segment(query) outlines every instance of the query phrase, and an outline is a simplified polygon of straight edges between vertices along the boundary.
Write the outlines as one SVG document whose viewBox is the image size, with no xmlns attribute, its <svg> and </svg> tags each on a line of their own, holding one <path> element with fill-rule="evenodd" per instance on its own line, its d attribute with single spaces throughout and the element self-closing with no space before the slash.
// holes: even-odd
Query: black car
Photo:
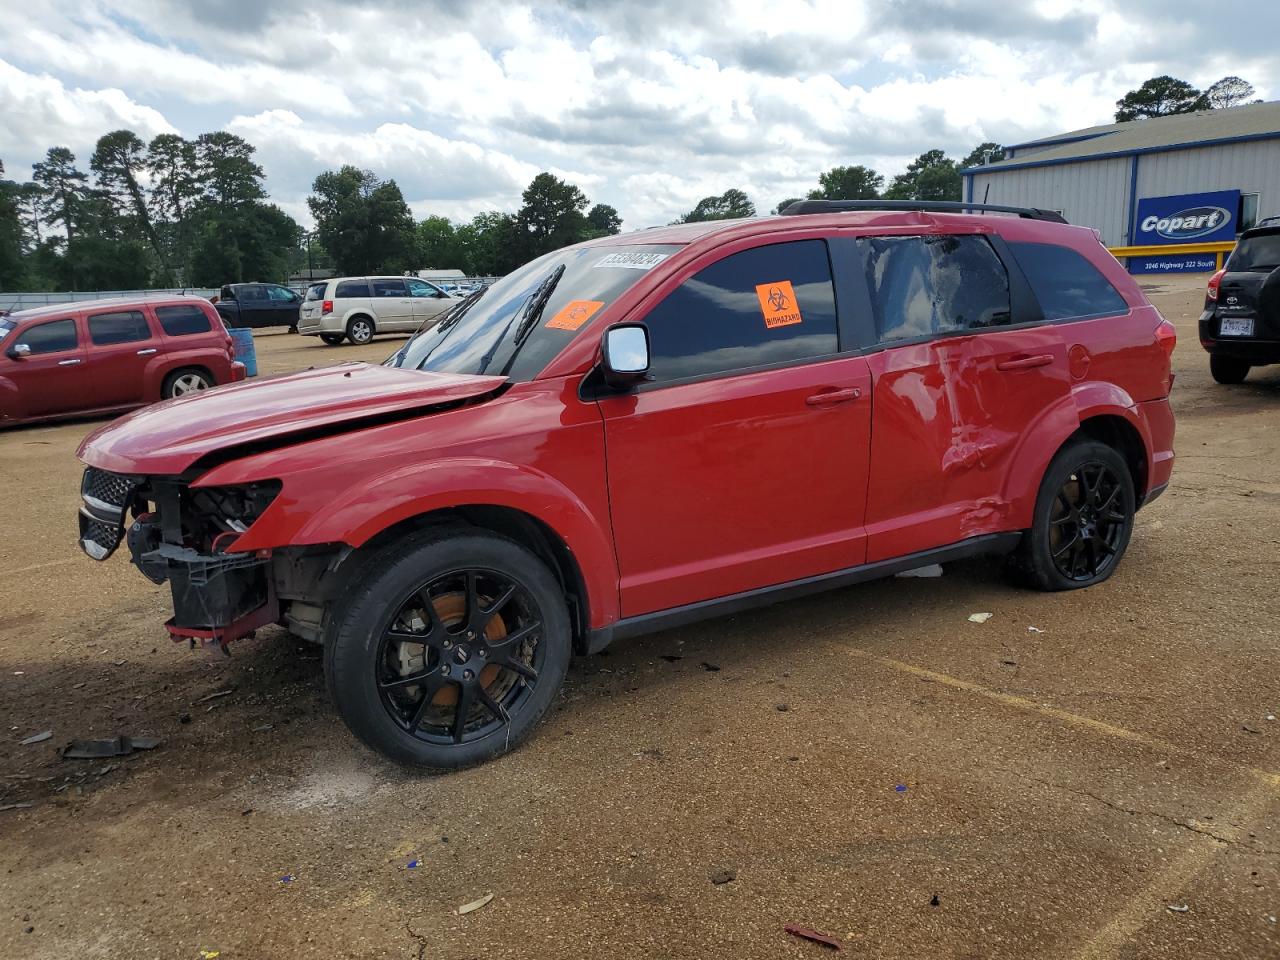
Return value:
<svg viewBox="0 0 1280 960">
<path fill-rule="evenodd" d="M 1251 366 L 1280 363 L 1280 217 L 1266 219 L 1256 227 L 1243 233 L 1224 267 L 1209 280 L 1204 310 L 1199 321 L 1200 341 L 1210 355 L 1210 369 L 1215 381 L 1225 384 L 1236 384 L 1244 381 Z"/>
<path fill-rule="evenodd" d="M 228 327 L 255 327 L 285 326 L 291 331 L 296 330 L 302 299 L 301 295 L 279 284 L 263 283 L 236 283 L 222 286 L 215 307 Z"/>
</svg>

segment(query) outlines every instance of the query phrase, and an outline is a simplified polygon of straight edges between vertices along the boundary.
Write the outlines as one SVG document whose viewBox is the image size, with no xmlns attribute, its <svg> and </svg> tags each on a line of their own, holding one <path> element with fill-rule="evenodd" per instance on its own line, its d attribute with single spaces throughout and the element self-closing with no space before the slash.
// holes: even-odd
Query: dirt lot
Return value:
<svg viewBox="0 0 1280 960">
<path fill-rule="evenodd" d="M 73 546 L 79 470 L 72 453 L 91 423 L 0 433 L 0 477 L 9 507 L 0 546 L 0 805 L 32 803 L 0 814 L 0 957 L 221 958 L 800 957 L 825 953 L 782 932 L 792 921 L 841 937 L 853 957 L 1280 957 L 1280 755 L 1277 543 L 1280 538 L 1280 368 L 1255 372 L 1241 388 L 1213 385 L 1194 332 L 1201 278 L 1156 281 L 1152 297 L 1177 326 L 1178 465 L 1170 492 L 1142 513 L 1128 557 L 1113 580 L 1090 591 L 1051 596 L 1014 589 L 990 563 L 952 564 L 941 579 L 890 580 L 650 637 L 575 664 L 559 704 L 529 745 L 497 763 L 448 777 L 410 776 L 355 744 L 327 705 L 317 652 L 272 629 L 236 646 L 230 659 L 173 645 L 166 637 L 167 590 L 151 586 L 119 556 L 99 566 Z M 390 353 L 389 340 L 357 351 L 276 334 L 258 340 L 266 372 Z M 59 761 L 54 748 L 69 738 L 157 734 L 160 749 L 114 761 Z M 453 909 L 491 892 L 489 905 L 461 917 Z M 22 747 L 19 740 L 51 727 L 52 740 Z M 737 878 L 717 886 L 708 875 L 724 867 Z M 995 613 L 984 626 L 966 620 L 976 610 Z"/>
</svg>

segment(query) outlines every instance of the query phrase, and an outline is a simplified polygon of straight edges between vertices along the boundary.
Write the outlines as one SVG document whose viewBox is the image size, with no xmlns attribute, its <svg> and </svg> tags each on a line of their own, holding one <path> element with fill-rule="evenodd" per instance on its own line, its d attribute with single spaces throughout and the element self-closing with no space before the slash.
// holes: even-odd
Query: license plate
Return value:
<svg viewBox="0 0 1280 960">
<path fill-rule="evenodd" d="M 1219 335 L 1225 337 L 1230 336 L 1249 337 L 1254 335 L 1254 318 L 1222 318 L 1220 322 Z"/>
</svg>

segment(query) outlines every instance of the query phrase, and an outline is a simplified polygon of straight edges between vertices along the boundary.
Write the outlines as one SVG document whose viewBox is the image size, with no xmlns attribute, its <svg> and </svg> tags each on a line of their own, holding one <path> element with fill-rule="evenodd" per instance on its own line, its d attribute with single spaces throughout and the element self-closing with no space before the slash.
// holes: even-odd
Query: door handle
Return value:
<svg viewBox="0 0 1280 960">
<path fill-rule="evenodd" d="M 861 391 L 858 387 L 848 388 L 828 391 L 812 395 L 806 398 L 806 404 L 810 406 L 828 406 L 855 400 L 861 396 Z"/>
<path fill-rule="evenodd" d="M 1004 372 L 1024 370 L 1050 365 L 1053 361 L 1052 355 L 1044 354 L 1031 356 L 1021 356 L 997 362 L 996 366 L 997 370 Z"/>
<path fill-rule="evenodd" d="M 57 365 L 64 366 L 76 365 L 81 363 L 81 359 L 64 359 L 66 360 L 59 361 Z"/>
<path fill-rule="evenodd" d="M 157 353 L 157 348 L 149 348 L 145 349 L 137 350 L 137 355 L 142 356 L 149 355 Z"/>
</svg>

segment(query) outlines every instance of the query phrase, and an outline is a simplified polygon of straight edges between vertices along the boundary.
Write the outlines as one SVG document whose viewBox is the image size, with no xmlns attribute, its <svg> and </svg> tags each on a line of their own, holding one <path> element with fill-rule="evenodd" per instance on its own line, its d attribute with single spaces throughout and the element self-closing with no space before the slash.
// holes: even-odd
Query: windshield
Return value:
<svg viewBox="0 0 1280 960">
<path fill-rule="evenodd" d="M 1242 240 L 1231 255 L 1227 268 L 1229 272 L 1244 271 L 1269 270 L 1280 266 L 1280 233 L 1254 235 Z"/>
<path fill-rule="evenodd" d="M 578 246 L 554 252 L 529 263 L 501 279 L 433 327 L 416 335 L 385 363 L 392 366 L 448 373 L 509 375 L 514 380 L 529 380 L 544 368 L 584 324 L 678 248 L 674 245 Z M 528 327 L 530 300 L 561 265 L 565 271 L 555 282 L 534 326 Z"/>
</svg>

